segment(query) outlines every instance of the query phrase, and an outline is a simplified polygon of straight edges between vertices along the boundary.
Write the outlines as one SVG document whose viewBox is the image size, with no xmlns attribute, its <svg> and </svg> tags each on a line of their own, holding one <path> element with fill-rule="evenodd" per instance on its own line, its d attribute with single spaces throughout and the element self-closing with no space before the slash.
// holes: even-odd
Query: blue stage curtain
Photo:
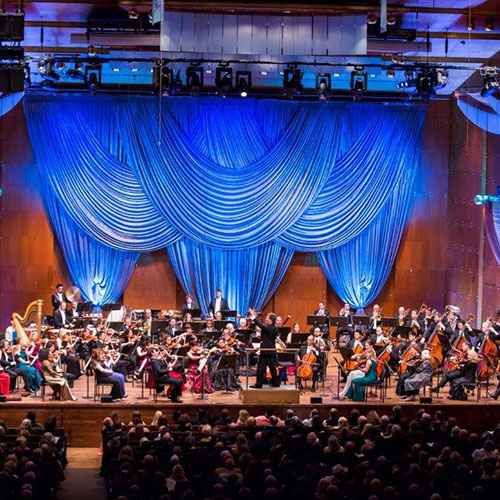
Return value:
<svg viewBox="0 0 500 500">
<path fill-rule="evenodd" d="M 249 306 L 261 309 L 267 303 L 281 281 L 287 269 L 294 252 L 273 243 L 269 243 L 256 247 L 238 251 L 219 250 L 208 247 L 186 239 L 183 239 L 167 247 L 167 252 L 175 272 L 185 291 L 193 295 L 205 314 L 217 288 L 221 289 L 231 308 L 243 314 L 247 311 Z"/>
<path fill-rule="evenodd" d="M 79 288 L 84 299 L 91 302 L 98 308 L 105 304 L 116 302 L 122 295 L 131 277 L 140 254 L 141 253 L 122 251 L 106 246 L 89 236 L 75 225 L 48 189 L 44 189 L 44 200 L 55 233 L 63 253 L 73 284 Z"/>
<path fill-rule="evenodd" d="M 419 150 L 415 143 L 413 150 L 406 150 L 406 160 L 411 167 L 407 175 L 400 179 L 389 200 L 367 229 L 359 235 L 340 247 L 318 252 L 317 256 L 323 271 L 329 283 L 341 299 L 357 309 L 362 309 L 375 300 L 387 279 L 395 260 L 411 202 L 414 173 L 418 164 Z"/>
</svg>

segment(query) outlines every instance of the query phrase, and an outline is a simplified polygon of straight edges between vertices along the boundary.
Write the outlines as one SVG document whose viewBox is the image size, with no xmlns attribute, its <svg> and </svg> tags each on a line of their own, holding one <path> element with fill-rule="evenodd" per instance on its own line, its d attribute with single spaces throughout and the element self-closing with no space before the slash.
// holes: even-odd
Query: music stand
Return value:
<svg viewBox="0 0 500 500">
<path fill-rule="evenodd" d="M 295 344 L 299 344 L 299 345 L 307 341 L 307 339 L 310 334 L 308 333 L 292 333 L 291 339 L 291 343 Z"/>
<path fill-rule="evenodd" d="M 234 317 L 235 319 L 238 315 L 238 312 L 235 310 L 227 310 L 225 311 L 221 311 L 223 318 Z"/>
<path fill-rule="evenodd" d="M 182 357 L 186 356 L 188 351 L 190 350 L 190 346 L 180 346 L 176 351 L 176 355 L 180 357 Z"/>
<path fill-rule="evenodd" d="M 296 354 L 296 352 L 291 351 L 279 352 L 278 350 L 277 354 L 277 358 L 278 364 L 286 369 L 290 366 L 294 366 L 294 372 L 296 378 L 295 364 Z"/>
<path fill-rule="evenodd" d="M 118 321 L 116 322 L 111 322 L 109 323 L 107 328 L 115 330 L 117 333 L 123 325 L 125 323 L 122 321 Z"/>
<path fill-rule="evenodd" d="M 74 319 L 72 322 L 72 328 L 75 329 L 79 329 L 83 328 L 84 321 L 81 317 Z"/>
<path fill-rule="evenodd" d="M 214 321 L 214 328 L 217 330 L 222 330 L 227 327 L 225 326 L 229 323 L 232 323 L 232 321 L 226 320 L 216 320 L 218 321 Z"/>
<path fill-rule="evenodd" d="M 412 328 L 411 327 L 403 326 L 397 326 L 396 328 L 395 326 L 395 331 L 402 337 L 407 339 L 410 332 L 412 332 Z"/>
<path fill-rule="evenodd" d="M 221 393 L 225 394 L 229 394 L 233 392 L 229 389 L 230 383 L 230 370 L 234 370 L 237 358 L 238 358 L 238 354 L 232 354 L 230 355 L 224 355 L 220 357 L 217 366 L 216 370 L 225 369 L 227 370 L 227 382 L 226 389 Z"/>
<path fill-rule="evenodd" d="M 370 323 L 370 317 L 366 316 L 360 316 L 356 315 L 352 317 L 353 325 L 354 326 L 363 326 L 368 327 Z"/>
<path fill-rule="evenodd" d="M 383 317 L 381 319 L 381 325 L 384 327 L 390 327 L 394 328 L 399 327 L 399 318 L 395 318 Z"/>
<path fill-rule="evenodd" d="M 326 316 L 314 315 L 308 315 L 307 318 L 307 325 L 320 326 L 324 326 L 326 323 Z"/>
<path fill-rule="evenodd" d="M 291 331 L 291 327 L 278 327 L 278 331 L 281 338 L 281 335 L 283 335 L 287 336 L 290 332 Z"/>
<path fill-rule="evenodd" d="M 185 309 L 185 314 L 188 313 L 190 313 L 193 318 L 201 318 L 202 314 L 202 312 L 201 308 L 194 308 L 190 309 Z"/>
<path fill-rule="evenodd" d="M 330 319 L 330 326 L 342 327 L 346 328 L 348 325 L 348 317 L 346 316 L 331 316 Z"/>
<path fill-rule="evenodd" d="M 354 353 L 353 349 L 352 348 L 344 347 L 339 347 L 339 351 L 344 361 L 345 361 L 351 358 Z"/>
<path fill-rule="evenodd" d="M 92 302 L 90 301 L 86 301 L 88 302 L 78 302 L 76 311 L 77 311 L 79 315 L 82 315 L 86 313 L 90 313 L 92 309 Z"/>
</svg>

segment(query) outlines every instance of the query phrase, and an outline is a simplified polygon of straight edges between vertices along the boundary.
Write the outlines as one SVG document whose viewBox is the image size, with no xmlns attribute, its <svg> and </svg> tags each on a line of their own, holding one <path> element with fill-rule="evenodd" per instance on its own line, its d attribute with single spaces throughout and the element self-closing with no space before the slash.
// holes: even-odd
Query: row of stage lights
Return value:
<svg viewBox="0 0 500 500">
<path fill-rule="evenodd" d="M 183 92 L 193 96 L 199 96 L 204 89 L 205 75 L 213 74 L 211 67 L 204 69 L 201 63 L 195 62 L 188 66 L 182 78 L 180 69 L 176 71 L 158 61 L 152 69 L 153 77 L 153 90 L 156 95 L 168 96 Z M 66 78 L 84 83 L 93 96 L 102 84 L 102 61 L 90 64 L 76 63 L 67 70 L 65 61 L 41 60 L 38 66 L 44 82 L 55 83 L 60 81 L 64 71 Z M 405 68 L 405 80 L 397 84 L 398 89 L 413 89 L 415 95 L 425 100 L 434 97 L 437 89 L 445 87 L 449 73 L 446 69 L 425 65 Z M 218 96 L 223 97 L 230 93 L 246 98 L 252 91 L 252 72 L 247 70 L 236 70 L 228 63 L 221 62 L 215 69 L 215 91 Z M 283 77 L 282 84 L 283 94 L 290 99 L 304 92 L 303 78 L 304 74 L 297 64 L 291 63 L 280 73 Z M 367 66 L 355 66 L 350 73 L 350 89 L 355 100 L 360 100 L 369 89 Z M 315 89 L 320 100 L 326 100 L 332 92 L 332 79 L 341 76 L 338 72 L 321 72 L 315 74 Z M 489 96 L 499 89 L 496 67 L 484 67 L 479 70 L 483 79 L 482 96 Z M 386 77 L 392 78 L 396 76 L 396 69 L 386 69 Z M 131 72 L 137 72 L 138 68 L 134 62 L 131 68 Z M 261 70 L 260 74 L 266 77 L 267 71 Z M 116 66 L 113 71 L 120 70 Z"/>
</svg>

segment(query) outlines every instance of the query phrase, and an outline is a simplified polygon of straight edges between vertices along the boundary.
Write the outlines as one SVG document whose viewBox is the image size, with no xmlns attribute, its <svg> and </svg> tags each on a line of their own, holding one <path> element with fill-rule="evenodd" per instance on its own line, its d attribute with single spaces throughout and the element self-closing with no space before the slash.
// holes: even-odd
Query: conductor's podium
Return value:
<svg viewBox="0 0 500 500">
<path fill-rule="evenodd" d="M 291 386 L 271 387 L 264 386 L 259 389 L 256 388 L 240 389 L 239 394 L 240 399 L 244 404 L 263 405 L 270 406 L 278 404 L 288 405 L 289 404 L 296 404 L 300 403 L 300 390 L 296 389 L 292 384 Z"/>
</svg>

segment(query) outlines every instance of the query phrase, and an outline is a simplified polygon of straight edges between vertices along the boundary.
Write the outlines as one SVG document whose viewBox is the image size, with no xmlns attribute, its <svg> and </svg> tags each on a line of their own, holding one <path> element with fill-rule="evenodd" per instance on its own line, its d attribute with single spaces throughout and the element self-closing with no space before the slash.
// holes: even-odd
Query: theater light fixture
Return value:
<svg viewBox="0 0 500 500">
<path fill-rule="evenodd" d="M 350 83 L 350 87 L 353 93 L 354 98 L 355 102 L 361 100 L 362 96 L 366 92 L 368 85 L 368 76 L 366 70 L 361 66 L 356 66 L 354 70 L 351 73 Z"/>
<path fill-rule="evenodd" d="M 233 74 L 233 68 L 226 64 L 221 63 L 216 69 L 216 73 L 215 84 L 217 91 L 217 95 L 220 97 L 225 97 L 225 94 L 232 88 Z"/>
<path fill-rule="evenodd" d="M 250 71 L 237 71 L 236 74 L 237 91 L 241 97 L 247 97 L 252 87 L 252 76 Z"/>
<path fill-rule="evenodd" d="M 483 78 L 483 87 L 480 92 L 482 97 L 486 97 L 490 96 L 496 92 L 499 88 L 499 84 L 497 80 L 497 71 L 495 67 L 485 67 L 480 69 L 480 73 Z"/>
<path fill-rule="evenodd" d="M 283 83 L 284 93 L 288 98 L 292 99 L 294 95 L 301 93 L 303 89 L 302 78 L 304 73 L 298 68 L 296 64 L 291 64 L 283 71 Z"/>
</svg>

